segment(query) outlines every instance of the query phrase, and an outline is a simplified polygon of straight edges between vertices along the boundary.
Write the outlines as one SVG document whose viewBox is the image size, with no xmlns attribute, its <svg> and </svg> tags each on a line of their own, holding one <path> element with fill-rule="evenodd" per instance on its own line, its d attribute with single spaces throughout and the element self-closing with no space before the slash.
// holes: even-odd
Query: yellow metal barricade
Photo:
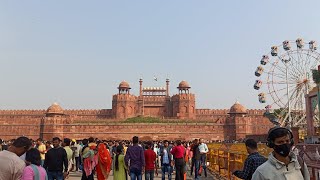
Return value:
<svg viewBox="0 0 320 180">
<path fill-rule="evenodd" d="M 266 157 L 267 158 L 268 158 L 270 151 L 271 153 L 273 149 L 270 148 L 265 145 L 267 144 L 258 144 L 258 150 L 261 155 Z"/>
<path fill-rule="evenodd" d="M 217 174 L 219 171 L 219 149 L 222 145 L 221 143 L 218 143 L 214 144 L 210 144 L 208 145 L 209 153 L 207 161 L 208 159 L 208 167 L 211 171 L 215 171 Z"/>
<path fill-rule="evenodd" d="M 229 178 L 233 177 L 233 178 L 238 179 L 234 177 L 232 175 L 232 174 L 235 170 L 239 170 L 243 169 L 243 165 L 245 160 L 247 157 L 247 153 L 246 149 L 245 144 L 241 143 L 242 144 L 238 143 L 240 144 L 232 144 L 229 151 L 230 156 L 230 160 L 229 173 Z"/>
<path fill-rule="evenodd" d="M 226 143 L 211 143 L 213 144 L 208 144 L 209 151 L 208 158 L 208 168 L 215 173 L 218 173 L 219 175 L 228 179 L 239 179 L 232 175 L 232 173 L 236 170 L 242 170 L 244 165 L 244 163 L 248 155 L 247 152 L 245 144 L 243 143 L 228 144 Z M 264 144 L 258 144 L 258 150 L 260 154 L 268 158 L 268 154 L 273 150 L 269 148 Z"/>
<path fill-rule="evenodd" d="M 222 144 L 218 151 L 219 173 L 220 175 L 224 177 L 228 177 L 229 175 L 228 176 L 229 172 L 228 174 L 229 166 L 229 145 L 227 144 Z"/>
</svg>

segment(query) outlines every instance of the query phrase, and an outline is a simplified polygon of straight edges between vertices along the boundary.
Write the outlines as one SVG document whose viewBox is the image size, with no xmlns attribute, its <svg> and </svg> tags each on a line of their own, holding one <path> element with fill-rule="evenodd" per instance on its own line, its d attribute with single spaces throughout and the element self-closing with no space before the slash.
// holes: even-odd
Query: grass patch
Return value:
<svg viewBox="0 0 320 180">
<path fill-rule="evenodd" d="M 177 124 L 182 123 L 180 124 L 187 123 L 195 123 L 200 122 L 196 120 L 180 119 L 165 119 L 154 117 L 132 117 L 134 118 L 129 118 L 123 121 L 120 122 L 123 123 L 172 123 Z M 203 122 L 202 120 L 201 122 Z"/>
<path fill-rule="evenodd" d="M 122 122 L 125 123 L 161 123 L 166 122 L 166 120 L 154 117 L 132 117 L 134 118 L 129 118 Z"/>
<path fill-rule="evenodd" d="M 73 123 L 78 124 L 106 124 L 117 123 L 115 124 L 124 123 L 148 123 L 146 124 L 155 123 L 167 123 L 176 124 L 195 123 L 212 123 L 212 121 L 208 120 L 196 120 L 178 119 L 165 119 L 154 117 L 134 117 L 123 120 L 107 119 L 88 120 L 77 120 L 73 121 Z"/>
</svg>

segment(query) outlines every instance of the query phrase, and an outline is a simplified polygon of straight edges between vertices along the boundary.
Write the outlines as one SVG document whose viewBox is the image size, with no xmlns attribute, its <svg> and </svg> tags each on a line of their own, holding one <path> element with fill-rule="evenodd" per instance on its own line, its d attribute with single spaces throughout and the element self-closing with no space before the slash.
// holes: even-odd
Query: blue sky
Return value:
<svg viewBox="0 0 320 180">
<path fill-rule="evenodd" d="M 299 37 L 309 40 L 320 41 L 320 1 L 300 1 L 296 0 L 278 1 L 215 1 L 211 0 L 195 1 L 149 1 L 145 0 L 135 1 L 126 0 L 120 1 L 50 1 L 31 0 L 27 1 L 0 1 L 0 109 L 44 109 L 54 102 L 58 102 L 64 109 L 88 109 L 111 108 L 112 95 L 116 93 L 118 84 L 123 80 L 129 81 L 133 94 L 138 94 L 139 78 L 143 77 L 145 86 L 164 86 L 167 76 L 171 81 L 170 95 L 179 92 L 175 89 L 181 80 L 187 80 L 192 87 L 191 92 L 196 94 L 197 108 L 228 108 L 237 100 L 248 108 L 264 108 L 257 100 L 257 92 L 252 88 L 255 80 L 254 72 L 259 63 L 261 55 L 267 53 L 272 45 L 278 45 L 284 40 L 294 40 Z M 158 82 L 153 81 L 154 74 L 159 78 Z"/>
</svg>

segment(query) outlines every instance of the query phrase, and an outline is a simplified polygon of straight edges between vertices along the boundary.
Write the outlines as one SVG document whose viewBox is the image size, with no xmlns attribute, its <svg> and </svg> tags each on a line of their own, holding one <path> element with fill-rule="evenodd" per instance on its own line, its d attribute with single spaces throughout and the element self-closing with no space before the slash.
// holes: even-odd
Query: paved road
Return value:
<svg viewBox="0 0 320 180">
<path fill-rule="evenodd" d="M 70 175 L 69 179 L 67 180 L 80 180 L 81 178 L 82 173 L 80 172 L 72 172 Z M 213 175 L 208 172 L 208 176 L 207 178 L 203 177 L 200 178 L 200 180 L 211 180 L 216 179 L 212 176 Z M 190 171 L 188 171 L 187 180 L 191 180 L 194 179 L 194 177 L 192 178 L 190 175 Z M 157 178 L 156 175 L 154 180 L 161 180 L 161 174 L 159 170 L 159 175 Z M 113 178 L 112 174 L 111 174 L 108 179 L 109 180 L 113 180 Z M 176 175 L 173 175 L 173 180 L 175 176 Z M 142 179 L 144 180 L 145 178 L 143 177 Z M 167 175 L 166 178 L 167 180 Z"/>
</svg>

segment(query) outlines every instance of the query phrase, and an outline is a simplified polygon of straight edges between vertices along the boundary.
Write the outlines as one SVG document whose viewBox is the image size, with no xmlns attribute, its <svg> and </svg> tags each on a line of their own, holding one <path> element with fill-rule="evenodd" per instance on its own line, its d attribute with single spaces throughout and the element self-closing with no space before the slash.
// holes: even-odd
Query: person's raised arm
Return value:
<svg viewBox="0 0 320 180">
<path fill-rule="evenodd" d="M 244 165 L 243 169 L 242 171 L 238 170 L 233 173 L 236 176 L 241 179 L 248 179 L 248 178 L 254 167 L 253 164 L 253 160 L 251 159 L 246 159 Z"/>
</svg>

